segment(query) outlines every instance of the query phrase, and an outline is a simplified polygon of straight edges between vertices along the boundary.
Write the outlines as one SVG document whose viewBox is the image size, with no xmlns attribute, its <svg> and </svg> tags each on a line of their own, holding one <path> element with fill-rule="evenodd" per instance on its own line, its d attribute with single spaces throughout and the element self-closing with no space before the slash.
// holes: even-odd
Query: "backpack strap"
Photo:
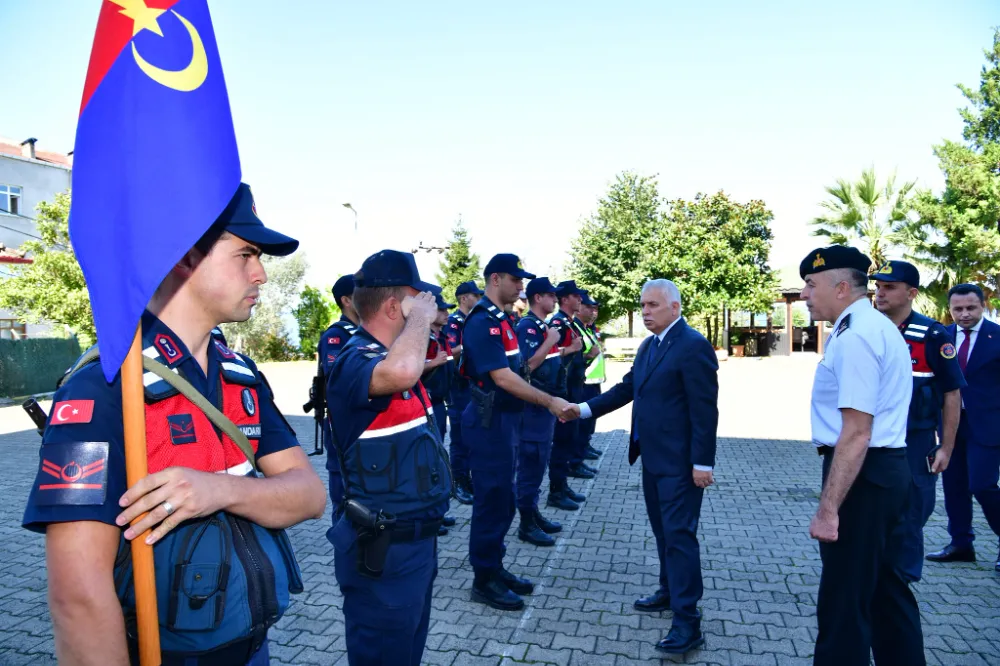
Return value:
<svg viewBox="0 0 1000 666">
<path fill-rule="evenodd" d="M 199 408 L 211 422 L 230 438 L 247 458 L 256 473 L 257 467 L 254 452 L 246 435 L 189 382 L 175 370 L 171 370 L 143 354 L 142 360 L 143 369 L 154 374 L 177 390 Z M 98 360 L 100 355 L 96 345 L 87 350 L 63 377 L 59 382 L 60 386 L 83 367 Z"/>
</svg>

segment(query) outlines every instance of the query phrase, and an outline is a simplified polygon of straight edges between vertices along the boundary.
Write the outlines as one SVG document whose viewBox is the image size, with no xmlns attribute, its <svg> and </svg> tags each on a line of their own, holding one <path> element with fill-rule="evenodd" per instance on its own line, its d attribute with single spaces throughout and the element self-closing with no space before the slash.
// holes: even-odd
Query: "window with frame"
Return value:
<svg viewBox="0 0 1000 666">
<path fill-rule="evenodd" d="M 18 340 L 27 338 L 25 322 L 13 319 L 0 319 L 0 339 L 11 340 Z"/>
<path fill-rule="evenodd" d="M 4 213 L 14 215 L 20 215 L 20 202 L 22 195 L 22 188 L 18 186 L 4 185 L 0 185 L 0 214 Z"/>
</svg>

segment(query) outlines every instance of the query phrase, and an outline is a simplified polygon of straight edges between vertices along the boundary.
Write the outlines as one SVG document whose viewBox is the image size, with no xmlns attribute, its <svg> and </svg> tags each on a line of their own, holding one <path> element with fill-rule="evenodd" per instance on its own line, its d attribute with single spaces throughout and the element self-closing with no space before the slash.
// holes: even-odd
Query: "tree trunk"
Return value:
<svg viewBox="0 0 1000 666">
<path fill-rule="evenodd" d="M 710 316 L 706 316 L 706 328 L 707 336 L 706 336 L 709 341 L 713 340 L 712 325 L 712 320 Z"/>
<path fill-rule="evenodd" d="M 628 338 L 632 338 L 634 334 L 633 319 L 634 312 L 632 310 L 628 310 Z"/>
</svg>

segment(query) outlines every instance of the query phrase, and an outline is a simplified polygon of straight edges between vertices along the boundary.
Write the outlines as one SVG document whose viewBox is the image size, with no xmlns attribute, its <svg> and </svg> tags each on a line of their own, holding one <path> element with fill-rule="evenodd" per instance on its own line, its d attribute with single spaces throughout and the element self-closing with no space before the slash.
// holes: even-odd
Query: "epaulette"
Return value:
<svg viewBox="0 0 1000 666">
<path fill-rule="evenodd" d="M 842 320 L 836 331 L 835 335 L 838 336 L 843 332 L 849 329 L 851 321 L 851 314 L 847 314 Z"/>
</svg>

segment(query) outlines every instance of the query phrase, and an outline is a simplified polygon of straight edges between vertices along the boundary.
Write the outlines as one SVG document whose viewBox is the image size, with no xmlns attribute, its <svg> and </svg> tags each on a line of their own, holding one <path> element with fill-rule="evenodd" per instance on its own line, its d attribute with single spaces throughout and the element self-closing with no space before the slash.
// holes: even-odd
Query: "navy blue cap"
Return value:
<svg viewBox="0 0 1000 666">
<path fill-rule="evenodd" d="M 908 262 L 897 260 L 890 260 L 869 277 L 873 280 L 888 282 L 903 282 L 915 288 L 919 288 L 920 278 L 918 269 L 912 264 Z"/>
<path fill-rule="evenodd" d="M 413 255 L 409 253 L 386 249 L 370 256 L 365 260 L 360 270 L 354 277 L 355 287 L 370 288 L 401 286 L 409 286 L 421 292 L 427 291 L 433 292 L 436 287 L 421 280 Z"/>
<path fill-rule="evenodd" d="M 588 306 L 595 307 L 599 304 L 595 300 L 591 298 L 587 290 L 582 290 L 582 304 Z"/>
<path fill-rule="evenodd" d="M 815 249 L 804 258 L 800 264 L 800 276 L 803 280 L 808 275 L 836 269 L 847 268 L 854 269 L 866 274 L 872 263 L 870 259 L 855 248 L 839 245 L 832 245 L 827 247 Z"/>
<path fill-rule="evenodd" d="M 354 276 L 349 274 L 341 277 L 337 280 L 333 286 L 332 291 L 335 301 L 339 308 L 341 305 L 341 298 L 345 296 L 351 296 L 353 293 L 355 285 Z"/>
<path fill-rule="evenodd" d="M 297 240 L 265 227 L 258 216 L 250 187 L 245 183 L 241 183 L 228 205 L 213 224 L 215 230 L 228 232 L 259 247 L 264 254 L 279 256 L 285 256 L 294 252 L 300 244 Z"/>
<path fill-rule="evenodd" d="M 525 292 L 528 299 L 537 294 L 554 293 L 556 292 L 556 288 L 550 281 L 548 277 L 537 277 L 529 282 Z"/>
<path fill-rule="evenodd" d="M 525 271 L 519 258 L 513 254 L 497 254 L 490 259 L 483 273 L 487 277 L 494 273 L 505 273 L 517 278 L 528 279 L 535 279 L 535 275 Z"/>
<path fill-rule="evenodd" d="M 448 310 L 452 309 L 457 306 L 451 303 L 447 303 L 443 298 L 442 291 L 438 291 L 435 295 L 436 303 L 438 309 L 444 309 Z"/>
<path fill-rule="evenodd" d="M 583 296 L 584 292 L 578 288 L 574 280 L 567 280 L 559 283 L 556 287 L 556 293 L 559 298 L 563 298 L 568 296 L 577 295 Z"/>
<path fill-rule="evenodd" d="M 478 287 L 474 281 L 470 280 L 459 284 L 455 292 L 456 298 L 465 294 L 474 294 L 478 296 L 484 295 L 484 292 Z"/>
</svg>

